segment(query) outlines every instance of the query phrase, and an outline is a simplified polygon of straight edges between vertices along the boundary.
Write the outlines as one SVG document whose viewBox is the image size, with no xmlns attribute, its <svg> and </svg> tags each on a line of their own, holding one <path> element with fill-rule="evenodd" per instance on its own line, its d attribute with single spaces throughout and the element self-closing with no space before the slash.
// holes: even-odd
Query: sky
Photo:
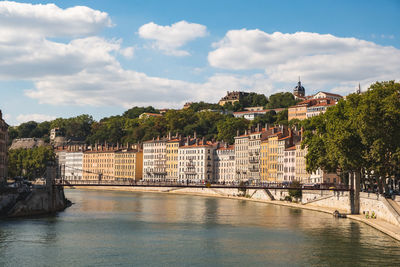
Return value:
<svg viewBox="0 0 400 267">
<path fill-rule="evenodd" d="M 153 106 L 157 108 L 181 108 L 185 102 L 192 101 L 216 102 L 229 91 L 243 91 L 263 93 L 268 96 L 277 92 L 291 92 L 300 77 L 308 95 L 321 91 L 332 92 L 345 95 L 353 92 L 360 82 L 362 91 L 375 81 L 400 80 L 400 0 L 381 0 L 345 1 L 255 0 L 243 1 L 231 0 L 207 1 L 118 0 L 108 1 L 99 0 L 79 1 L 24 1 L 18 2 L 0 1 L 0 108 L 7 123 L 14 126 L 32 119 L 39 122 L 60 117 L 66 118 L 88 113 L 98 120 L 106 116 L 118 115 L 133 106 Z"/>
</svg>

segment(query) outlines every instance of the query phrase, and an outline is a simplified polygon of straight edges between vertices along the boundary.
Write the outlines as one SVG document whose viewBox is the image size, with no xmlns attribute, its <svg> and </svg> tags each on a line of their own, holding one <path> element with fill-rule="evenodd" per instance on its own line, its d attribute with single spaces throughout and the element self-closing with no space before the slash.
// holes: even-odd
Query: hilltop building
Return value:
<svg viewBox="0 0 400 267">
<path fill-rule="evenodd" d="M 336 104 L 335 100 L 331 98 L 312 98 L 301 102 L 294 106 L 289 107 L 288 110 L 288 120 L 296 119 L 301 120 L 315 116 L 325 112 L 330 107 Z"/>
<path fill-rule="evenodd" d="M 296 85 L 294 89 L 293 90 L 293 95 L 294 95 L 296 99 L 302 99 L 302 100 L 306 99 L 305 93 L 305 89 L 302 85 L 300 80 L 300 76 L 299 79 L 297 86 Z"/>
<path fill-rule="evenodd" d="M 237 102 L 238 102 L 244 97 L 249 95 L 250 94 L 246 92 L 234 91 L 231 92 L 227 91 L 227 95 L 220 99 L 221 100 L 217 103 L 221 106 L 223 106 L 227 103 L 231 103 L 232 105 Z"/>
<path fill-rule="evenodd" d="M 154 113 L 150 113 L 144 112 L 146 113 L 143 113 L 140 115 L 139 116 L 140 119 L 144 118 L 155 117 L 162 117 L 162 114 Z"/>
<path fill-rule="evenodd" d="M 0 109 L 0 183 L 6 180 L 7 176 L 7 164 L 8 164 L 7 160 L 7 156 L 8 130 L 8 124 L 6 123 L 2 117 L 2 113 Z"/>
<path fill-rule="evenodd" d="M 271 111 L 275 111 L 276 113 L 286 110 L 283 108 L 278 108 L 274 109 L 260 109 L 262 110 L 256 109 L 252 110 L 242 111 L 235 112 L 233 113 L 234 117 L 239 118 L 244 118 L 248 120 L 254 120 L 256 117 L 261 116 Z"/>
</svg>

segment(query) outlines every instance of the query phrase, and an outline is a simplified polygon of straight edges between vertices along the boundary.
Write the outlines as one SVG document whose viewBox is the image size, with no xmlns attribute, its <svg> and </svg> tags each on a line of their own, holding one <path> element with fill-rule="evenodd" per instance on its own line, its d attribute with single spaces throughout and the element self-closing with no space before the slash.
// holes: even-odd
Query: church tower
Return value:
<svg viewBox="0 0 400 267">
<path fill-rule="evenodd" d="M 300 76 L 299 79 L 297 86 L 293 89 L 293 95 L 297 97 L 301 97 L 304 98 L 305 96 L 305 88 L 301 85 Z"/>
</svg>

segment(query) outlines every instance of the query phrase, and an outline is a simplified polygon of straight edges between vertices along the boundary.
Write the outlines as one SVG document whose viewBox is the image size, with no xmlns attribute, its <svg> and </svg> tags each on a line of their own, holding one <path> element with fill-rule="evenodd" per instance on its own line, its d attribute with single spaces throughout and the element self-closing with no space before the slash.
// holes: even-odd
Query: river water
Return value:
<svg viewBox="0 0 400 267">
<path fill-rule="evenodd" d="M 196 196 L 152 193 L 76 190 L 66 190 L 66 197 L 76 204 L 55 216 L 0 221 L 0 266 L 182 266 L 400 266 L 400 243 L 366 225 L 346 219 L 336 219 L 328 214 L 248 201 Z"/>
</svg>

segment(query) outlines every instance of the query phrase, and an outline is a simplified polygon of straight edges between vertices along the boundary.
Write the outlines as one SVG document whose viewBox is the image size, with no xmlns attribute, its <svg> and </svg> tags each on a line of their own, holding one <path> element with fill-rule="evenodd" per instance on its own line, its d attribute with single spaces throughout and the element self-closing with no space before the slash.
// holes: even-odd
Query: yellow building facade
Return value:
<svg viewBox="0 0 400 267">
<path fill-rule="evenodd" d="M 120 151 L 115 152 L 114 159 L 115 176 L 116 180 L 133 180 L 138 181 L 142 178 L 143 158 L 143 152 L 138 150 L 129 150 L 125 149 Z"/>
<path fill-rule="evenodd" d="M 168 141 L 167 140 L 166 149 L 166 169 L 167 175 L 166 180 L 172 182 L 176 182 L 178 179 L 178 150 L 181 143 L 182 142 L 178 139 L 172 139 Z"/>
<path fill-rule="evenodd" d="M 106 148 L 102 148 L 95 150 L 85 151 L 83 154 L 83 169 L 82 180 L 115 180 L 115 170 L 114 166 L 115 154 L 115 150 Z"/>
<path fill-rule="evenodd" d="M 277 135 L 273 135 L 268 138 L 268 147 L 267 154 L 268 152 L 267 159 L 267 181 L 270 182 L 275 182 L 277 181 L 278 161 L 278 142 L 279 136 Z"/>
<path fill-rule="evenodd" d="M 267 169 L 268 155 L 268 139 L 261 141 L 260 150 L 260 178 L 261 182 L 267 182 L 268 180 L 267 172 L 268 168 Z"/>
</svg>

